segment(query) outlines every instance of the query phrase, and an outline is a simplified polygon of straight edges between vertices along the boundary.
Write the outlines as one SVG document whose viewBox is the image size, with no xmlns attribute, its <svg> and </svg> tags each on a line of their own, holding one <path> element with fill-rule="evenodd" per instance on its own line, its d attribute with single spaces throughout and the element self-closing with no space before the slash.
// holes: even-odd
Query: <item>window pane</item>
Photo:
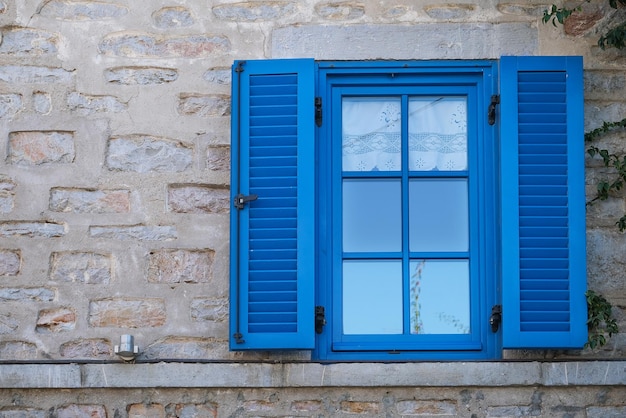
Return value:
<svg viewBox="0 0 626 418">
<path fill-rule="evenodd" d="M 401 103 L 399 98 L 371 97 L 364 98 L 344 97 L 342 101 L 342 165 L 343 171 L 396 171 L 401 169 Z"/>
<path fill-rule="evenodd" d="M 421 179 L 409 181 L 409 242 L 410 251 L 422 251 L 426 252 L 441 251 L 447 252 L 458 251 L 468 251 L 469 246 L 468 229 L 468 195 L 466 179 Z"/>
<path fill-rule="evenodd" d="M 343 180 L 343 252 L 388 252 L 401 251 L 401 189 L 399 180 Z"/>
<path fill-rule="evenodd" d="M 403 330 L 402 287 L 402 261 L 389 261 L 359 260 L 359 261 L 343 261 L 343 334 L 401 334 Z"/>
<path fill-rule="evenodd" d="M 470 332 L 469 264 L 467 260 L 412 260 L 410 264 L 411 278 L 410 296 L 411 334 L 466 334 Z"/>
<path fill-rule="evenodd" d="M 409 99 L 409 170 L 426 171 L 437 170 L 441 171 L 460 170 L 467 170 L 467 99 L 463 97 L 416 97 Z"/>
</svg>

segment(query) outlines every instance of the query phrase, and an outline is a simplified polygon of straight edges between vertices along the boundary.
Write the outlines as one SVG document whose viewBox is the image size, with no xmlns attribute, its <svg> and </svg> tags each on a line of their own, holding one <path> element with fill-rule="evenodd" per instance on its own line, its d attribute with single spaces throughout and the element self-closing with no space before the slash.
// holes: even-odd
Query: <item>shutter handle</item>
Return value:
<svg viewBox="0 0 626 418">
<path fill-rule="evenodd" d="M 492 308 L 492 312 L 489 321 L 491 328 L 492 332 L 495 333 L 497 332 L 502 321 L 502 309 L 501 305 L 494 305 Z"/>
<path fill-rule="evenodd" d="M 235 196 L 234 201 L 234 206 L 238 209 L 243 209 L 245 204 L 251 201 L 257 200 L 258 196 L 257 194 L 247 195 L 239 194 Z"/>
</svg>

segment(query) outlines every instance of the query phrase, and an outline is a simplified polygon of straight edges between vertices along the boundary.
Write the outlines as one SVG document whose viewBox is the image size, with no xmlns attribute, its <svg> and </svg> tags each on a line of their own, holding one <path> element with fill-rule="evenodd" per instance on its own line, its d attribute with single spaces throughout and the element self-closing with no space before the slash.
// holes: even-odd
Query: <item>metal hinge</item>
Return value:
<svg viewBox="0 0 626 418">
<path fill-rule="evenodd" d="M 322 306 L 316 306 L 315 309 L 315 330 L 317 334 L 321 334 L 323 332 L 323 328 L 326 324 L 325 312 L 325 308 Z"/>
<path fill-rule="evenodd" d="M 496 107 L 500 102 L 500 96 L 498 95 L 492 95 L 490 104 L 488 108 L 488 121 L 489 125 L 494 125 L 496 120 Z"/>
<path fill-rule="evenodd" d="M 245 204 L 258 198 L 258 195 L 253 194 L 249 195 L 237 194 L 234 198 L 234 203 L 233 201 L 234 206 L 238 209 L 243 209 Z"/>
<path fill-rule="evenodd" d="M 494 305 L 492 308 L 492 312 L 489 321 L 491 328 L 492 332 L 495 333 L 497 332 L 502 321 L 502 306 L 500 305 Z"/>
<path fill-rule="evenodd" d="M 315 107 L 315 122 L 318 127 L 322 127 L 322 98 L 320 97 L 315 97 L 315 103 L 314 101 Z"/>
</svg>

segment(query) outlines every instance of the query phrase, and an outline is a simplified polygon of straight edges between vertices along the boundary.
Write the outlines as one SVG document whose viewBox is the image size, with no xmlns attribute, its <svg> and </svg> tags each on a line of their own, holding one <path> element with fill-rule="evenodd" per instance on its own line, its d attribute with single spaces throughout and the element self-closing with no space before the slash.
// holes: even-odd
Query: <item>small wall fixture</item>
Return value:
<svg viewBox="0 0 626 418">
<path fill-rule="evenodd" d="M 134 345 L 134 339 L 133 335 L 126 335 L 128 334 L 120 336 L 120 345 L 114 345 L 114 352 L 124 360 L 128 362 L 133 361 L 138 353 L 138 346 Z"/>
</svg>

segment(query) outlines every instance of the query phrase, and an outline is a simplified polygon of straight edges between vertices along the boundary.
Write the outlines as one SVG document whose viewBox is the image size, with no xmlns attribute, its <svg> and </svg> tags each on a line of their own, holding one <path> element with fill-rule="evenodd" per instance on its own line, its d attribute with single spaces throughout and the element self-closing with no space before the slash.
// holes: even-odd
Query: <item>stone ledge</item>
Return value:
<svg viewBox="0 0 626 418">
<path fill-rule="evenodd" d="M 171 363 L 110 364 L 0 364 L 0 388 L 21 388 L 44 389 L 71 388 L 188 388 L 199 387 L 206 388 L 335 387 L 471 387 L 544 386 L 611 386 L 626 385 L 626 360 L 618 361 L 547 362 L 464 362 L 442 363 L 338 363 L 334 364 L 302 363 Z"/>
</svg>

